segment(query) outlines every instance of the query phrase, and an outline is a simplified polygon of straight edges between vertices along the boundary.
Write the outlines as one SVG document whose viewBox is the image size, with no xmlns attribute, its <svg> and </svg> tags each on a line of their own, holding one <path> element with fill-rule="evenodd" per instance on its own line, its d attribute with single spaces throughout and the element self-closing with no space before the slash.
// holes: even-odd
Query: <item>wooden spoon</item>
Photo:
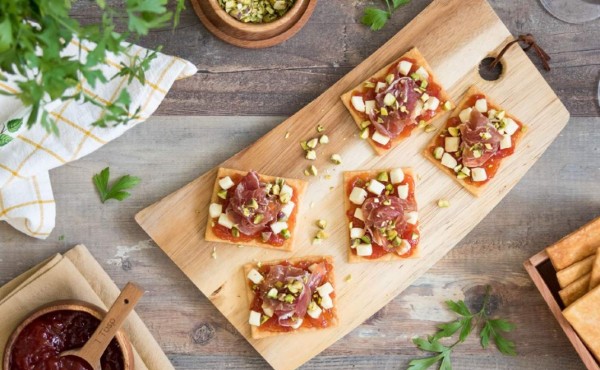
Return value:
<svg viewBox="0 0 600 370">
<path fill-rule="evenodd" d="M 127 284 L 93 334 L 82 348 L 70 350 L 61 353 L 60 356 L 74 356 L 84 360 L 95 370 L 101 370 L 101 357 L 130 312 L 132 311 L 137 303 L 144 293 L 143 289 L 137 285 L 131 282 Z"/>
</svg>

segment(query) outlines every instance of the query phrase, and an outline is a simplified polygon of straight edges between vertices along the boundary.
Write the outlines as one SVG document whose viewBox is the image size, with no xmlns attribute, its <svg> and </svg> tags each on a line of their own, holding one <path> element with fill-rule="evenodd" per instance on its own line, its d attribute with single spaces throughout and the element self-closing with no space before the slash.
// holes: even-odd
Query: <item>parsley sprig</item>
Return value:
<svg viewBox="0 0 600 370">
<path fill-rule="evenodd" d="M 408 370 L 422 370 L 427 369 L 439 363 L 439 370 L 452 370 L 451 353 L 457 345 L 464 342 L 474 329 L 479 329 L 480 342 L 483 349 L 488 349 L 491 340 L 502 354 L 516 356 L 515 344 L 502 336 L 502 332 L 510 332 L 515 328 L 514 324 L 502 319 L 489 317 L 489 310 L 491 291 L 491 287 L 487 286 L 481 310 L 473 314 L 462 300 L 457 301 L 447 300 L 446 304 L 448 308 L 459 316 L 455 321 L 438 325 L 438 331 L 432 336 L 425 338 L 414 338 L 413 343 L 420 349 L 434 354 L 433 356 L 411 360 Z M 451 338 L 458 332 L 458 337 L 451 346 L 440 343 L 443 338 Z"/>
<path fill-rule="evenodd" d="M 110 169 L 107 167 L 100 172 L 100 173 L 93 176 L 93 181 L 98 191 L 102 203 L 105 203 L 109 199 L 114 199 L 121 201 L 129 197 L 131 194 L 125 190 L 131 189 L 140 183 L 141 179 L 138 177 L 126 175 L 114 182 L 109 188 Z"/>
<path fill-rule="evenodd" d="M 125 40 L 145 35 L 152 29 L 165 27 L 172 18 L 176 26 L 185 0 L 176 0 L 175 11 L 167 11 L 168 0 L 126 0 L 108 3 L 104 0 L 89 1 L 81 6 L 100 8 L 101 18 L 98 23 L 83 25 L 69 15 L 75 1 L 21 0 L 0 1 L 0 81 L 13 77 L 19 79 L 17 92 L 0 89 L 0 94 L 16 96 L 26 106 L 32 109 L 25 122 L 29 128 L 38 121 L 49 131 L 57 132 L 55 124 L 44 107 L 48 102 L 73 100 L 93 102 L 104 110 L 102 116 L 94 125 L 105 127 L 109 125 L 125 124 L 138 117 L 130 107 L 130 98 L 127 92 L 123 93 L 112 104 L 102 104 L 93 96 L 81 90 L 79 85 L 84 81 L 93 89 L 98 84 L 119 76 L 128 76 L 130 84 L 134 77 L 143 84 L 150 61 L 156 57 L 156 53 L 149 53 L 142 57 L 135 57 Z M 98 67 L 104 63 L 108 53 L 131 56 L 132 63 L 113 76 L 105 76 Z M 85 60 L 60 54 L 76 39 L 94 42 L 97 46 L 89 51 Z M 127 31 L 120 33 L 116 31 L 121 20 Z M 79 53 L 83 52 L 82 45 L 78 42 Z"/>
<path fill-rule="evenodd" d="M 385 0 L 387 10 L 382 9 L 378 8 L 370 7 L 365 8 L 363 16 L 361 19 L 361 23 L 368 26 L 375 31 L 380 30 L 387 22 L 391 17 L 393 11 L 402 6 L 408 4 L 411 0 Z"/>
</svg>

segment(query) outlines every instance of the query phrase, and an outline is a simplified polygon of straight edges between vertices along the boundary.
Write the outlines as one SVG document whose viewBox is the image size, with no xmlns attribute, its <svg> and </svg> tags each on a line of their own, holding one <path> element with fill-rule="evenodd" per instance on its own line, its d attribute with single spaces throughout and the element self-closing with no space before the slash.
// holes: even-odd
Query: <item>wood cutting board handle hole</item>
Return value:
<svg viewBox="0 0 600 370">
<path fill-rule="evenodd" d="M 489 81 L 497 81 L 501 77 L 504 70 L 504 65 L 501 59 L 494 68 L 491 68 L 491 65 L 495 58 L 491 56 L 488 56 L 481 61 L 479 65 L 479 74 L 484 80 Z"/>
</svg>

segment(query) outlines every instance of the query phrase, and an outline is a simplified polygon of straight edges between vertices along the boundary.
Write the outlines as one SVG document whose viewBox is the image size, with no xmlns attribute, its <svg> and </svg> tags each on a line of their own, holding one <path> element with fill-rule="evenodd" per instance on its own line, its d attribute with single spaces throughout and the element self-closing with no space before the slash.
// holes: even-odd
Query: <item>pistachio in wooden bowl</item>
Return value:
<svg viewBox="0 0 600 370">
<path fill-rule="evenodd" d="M 229 15 L 238 20 L 245 23 L 270 23 L 282 17 L 291 9 L 295 2 L 295 0 L 218 0 L 219 4 Z"/>
</svg>

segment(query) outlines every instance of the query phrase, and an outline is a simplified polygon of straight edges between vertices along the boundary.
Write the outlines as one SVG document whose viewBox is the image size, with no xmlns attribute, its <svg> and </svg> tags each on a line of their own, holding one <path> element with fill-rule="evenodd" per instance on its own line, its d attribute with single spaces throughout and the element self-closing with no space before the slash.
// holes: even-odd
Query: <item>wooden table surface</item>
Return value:
<svg viewBox="0 0 600 370">
<path fill-rule="evenodd" d="M 132 220 L 136 212 L 177 189 L 246 146 L 313 99 L 397 32 L 427 5 L 429 0 L 416 0 L 399 11 L 382 31 L 372 32 L 358 23 L 363 8 L 376 1 L 352 0 L 321 0 L 310 22 L 294 39 L 271 49 L 248 51 L 224 44 L 206 32 L 190 9 L 185 11 L 178 29 L 154 32 L 140 42 L 144 46 L 164 45 L 164 51 L 191 60 L 200 70 L 194 77 L 176 83 L 154 117 L 91 155 L 50 172 L 57 202 L 57 227 L 45 242 L 22 235 L 4 223 L 0 224 L 0 285 L 53 253 L 64 252 L 77 243 L 85 243 L 101 264 L 121 287 L 128 281 L 137 281 L 149 291 L 136 309 L 178 369 L 262 369 L 268 366 L 223 317 Z M 306 365 L 305 369 L 404 369 L 410 359 L 423 355 L 411 342 L 411 337 L 433 333 L 436 323 L 453 319 L 442 303 L 447 299 L 463 299 L 475 307 L 485 284 L 493 285 L 493 312 L 515 322 L 519 328 L 509 336 L 517 342 L 518 357 L 504 357 L 494 350 L 483 351 L 474 338 L 455 350 L 454 369 L 583 369 L 583 366 L 521 265 L 525 259 L 600 214 L 600 117 L 596 95 L 600 66 L 600 21 L 574 26 L 553 19 L 536 0 L 495 0 L 490 2 L 514 35 L 531 32 L 552 58 L 552 71 L 544 75 L 573 116 L 568 126 L 521 182 L 450 254 L 376 315 Z M 115 176 L 128 173 L 142 177 L 142 182 L 128 201 L 100 204 L 91 181 L 92 175 L 108 165 Z M 97 19 L 98 13 L 79 1 L 72 14 L 86 21 Z"/>
</svg>

